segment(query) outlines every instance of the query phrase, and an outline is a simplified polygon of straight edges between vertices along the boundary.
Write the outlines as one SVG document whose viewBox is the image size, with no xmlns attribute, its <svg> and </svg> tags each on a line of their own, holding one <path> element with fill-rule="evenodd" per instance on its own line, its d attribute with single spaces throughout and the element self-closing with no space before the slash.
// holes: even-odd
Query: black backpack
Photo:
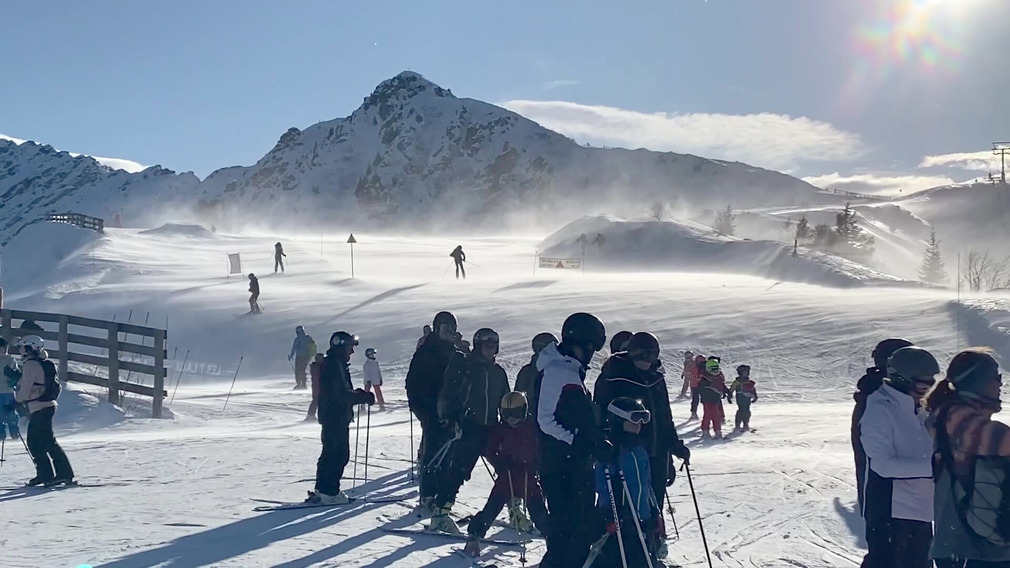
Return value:
<svg viewBox="0 0 1010 568">
<path fill-rule="evenodd" d="M 44 371 L 45 383 L 43 394 L 32 401 L 41 402 L 56 401 L 62 391 L 62 385 L 58 378 L 56 366 L 51 360 L 47 359 L 43 360 L 37 359 Z"/>
</svg>

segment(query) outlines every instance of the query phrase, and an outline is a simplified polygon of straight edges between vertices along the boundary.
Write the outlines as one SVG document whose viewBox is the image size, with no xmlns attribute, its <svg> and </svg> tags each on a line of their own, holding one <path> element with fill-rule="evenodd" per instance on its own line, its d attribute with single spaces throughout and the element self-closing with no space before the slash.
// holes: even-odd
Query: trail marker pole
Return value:
<svg viewBox="0 0 1010 568">
<path fill-rule="evenodd" d="M 354 279 L 354 266 L 353 245 L 357 242 L 352 232 L 346 242 L 350 245 L 350 254 L 351 274 L 351 278 Z"/>
</svg>

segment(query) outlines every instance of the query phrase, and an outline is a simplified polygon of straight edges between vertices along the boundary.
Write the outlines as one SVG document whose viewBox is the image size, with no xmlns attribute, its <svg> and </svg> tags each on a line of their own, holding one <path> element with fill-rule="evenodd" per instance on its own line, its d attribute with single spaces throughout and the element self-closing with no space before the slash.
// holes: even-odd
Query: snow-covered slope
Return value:
<svg viewBox="0 0 1010 568">
<path fill-rule="evenodd" d="M 607 217 L 587 217 L 571 223 L 545 239 L 538 247 L 542 256 L 553 257 L 578 258 L 582 256 L 581 235 L 585 235 L 591 241 L 601 234 L 606 244 L 602 247 L 591 245 L 586 247 L 585 262 L 591 270 L 736 273 L 753 275 L 778 280 L 844 287 L 871 284 L 916 284 L 872 269 L 834 255 L 803 249 L 794 257 L 790 247 L 776 241 L 739 239 L 719 235 L 707 227 L 685 221 L 643 222 L 621 221 Z"/>
<path fill-rule="evenodd" d="M 1010 186 L 986 184 L 958 184 L 924 191 L 897 202 L 900 206 L 935 226 L 949 264 L 952 257 L 958 252 L 964 252 L 970 249 L 982 250 L 991 249 L 995 256 L 1000 257 L 1010 253 Z"/>
</svg>

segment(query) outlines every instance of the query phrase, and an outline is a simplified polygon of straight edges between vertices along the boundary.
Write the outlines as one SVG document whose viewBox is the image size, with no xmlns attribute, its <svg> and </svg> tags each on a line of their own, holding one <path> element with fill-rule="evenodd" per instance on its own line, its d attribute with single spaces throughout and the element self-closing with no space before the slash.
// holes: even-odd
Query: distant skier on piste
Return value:
<svg viewBox="0 0 1010 568">
<path fill-rule="evenodd" d="M 454 534 L 461 534 L 457 525 L 449 516 L 460 487 L 469 479 L 473 468 L 486 446 L 490 429 L 498 423 L 498 408 L 503 397 L 511 391 L 505 371 L 495 360 L 499 351 L 499 335 L 491 328 L 481 328 L 473 335 L 473 352 L 452 357 L 446 369 L 443 385 L 438 398 L 438 415 L 440 422 L 454 440 L 449 449 L 448 458 L 441 463 L 438 471 L 439 483 L 429 529 Z"/>
<path fill-rule="evenodd" d="M 294 369 L 296 384 L 294 388 L 297 390 L 307 389 L 306 369 L 311 359 L 315 356 L 317 349 L 316 345 L 312 337 L 305 332 L 304 327 L 300 325 L 295 328 L 296 335 L 294 339 L 289 353 L 288 360 L 290 361 L 294 360 Z"/>
<path fill-rule="evenodd" d="M 274 273 L 276 273 L 279 267 L 281 272 L 284 273 L 285 269 L 284 266 L 283 259 L 286 255 L 283 250 L 282 244 L 278 242 L 274 245 L 275 249 L 274 256 L 275 264 L 274 269 Z"/>
<path fill-rule="evenodd" d="M 657 499 L 657 507 L 662 507 L 666 487 L 673 484 L 676 474 L 672 455 L 689 462 L 690 451 L 679 438 L 673 421 L 667 385 L 660 360 L 660 343 L 652 333 L 638 332 L 633 335 L 627 345 L 627 351 L 612 355 L 604 364 L 594 386 L 594 401 L 600 409 L 606 409 L 614 399 L 625 398 L 638 401 L 651 414 L 651 420 L 641 425 L 639 439 L 646 449 L 652 469 L 651 474 L 652 485 L 650 489 Z M 656 552 L 660 558 L 667 558 L 665 523 L 660 515 L 656 525 L 657 534 L 661 537 L 657 542 Z"/>
<path fill-rule="evenodd" d="M 735 432 L 742 432 L 750 430 L 751 404 L 758 400 L 758 395 L 755 381 L 750 377 L 751 367 L 748 365 L 741 365 L 736 368 L 738 376 L 731 385 L 729 389 L 728 401 L 733 402 L 734 396 L 738 408 L 735 417 Z"/>
<path fill-rule="evenodd" d="M 681 377 L 683 381 L 681 391 L 678 398 L 683 399 L 688 398 L 688 391 L 693 392 L 696 387 L 696 381 L 698 373 L 698 368 L 694 361 L 694 355 L 692 351 L 686 351 L 684 354 L 684 359 Z"/>
<path fill-rule="evenodd" d="M 589 313 L 574 313 L 563 324 L 560 345 L 549 344 L 538 354 L 537 367 L 540 371 L 535 390 L 539 393 L 537 420 L 541 435 L 539 471 L 543 490 L 548 504 L 550 529 L 547 535 L 547 550 L 541 565 L 553 568 L 581 568 L 589 553 L 589 548 L 598 530 L 593 481 L 593 456 L 604 462 L 611 462 L 612 446 L 604 437 L 598 419 L 598 413 L 584 384 L 586 371 L 595 354 L 606 345 L 605 324 Z"/>
<path fill-rule="evenodd" d="M 420 497 L 418 510 L 422 515 L 431 513 L 437 486 L 437 475 L 429 475 L 426 468 L 448 440 L 439 424 L 438 413 L 438 397 L 443 384 L 445 372 L 449 362 L 458 352 L 452 341 L 457 325 L 456 317 L 451 312 L 443 311 L 435 315 L 432 325 L 432 332 L 425 336 L 422 343 L 412 357 L 405 380 L 405 385 L 409 409 L 418 420 L 421 427 L 420 458 Z"/>
<path fill-rule="evenodd" d="M 375 396 L 360 389 L 354 389 L 350 378 L 349 361 L 359 340 L 353 335 L 339 330 L 330 337 L 330 347 L 322 364 L 318 411 L 319 421 L 322 426 L 322 450 L 318 460 L 314 491 L 310 491 L 306 502 L 324 505 L 340 505 L 349 503 L 350 499 L 342 492 L 340 487 L 345 468 L 350 458 L 349 440 L 350 436 L 349 427 L 353 414 L 353 406 L 360 404 L 374 404 Z"/>
<path fill-rule="evenodd" d="M 22 374 L 20 369 L 14 357 L 8 354 L 8 343 L 0 336 L 0 440 L 9 434 L 11 439 L 20 438 L 20 433 L 17 414 L 15 410 L 16 405 L 15 398 L 15 390 Z"/>
<path fill-rule="evenodd" d="M 467 529 L 468 539 L 465 550 L 468 555 L 475 557 L 480 555 L 480 539 L 486 535 L 488 529 L 503 507 L 508 506 L 509 514 L 509 525 L 521 533 L 530 533 L 535 526 L 543 536 L 548 534 L 548 514 L 536 472 L 539 435 L 533 420 L 528 413 L 528 402 L 522 392 L 512 392 L 503 397 L 500 406 L 500 422 L 490 428 L 484 455 L 494 468 L 497 477 L 484 507 L 470 522 Z M 523 510 L 524 506 L 529 512 L 528 518 Z"/>
<path fill-rule="evenodd" d="M 703 408 L 703 414 L 701 426 L 703 439 L 710 437 L 710 429 L 714 430 L 715 438 L 722 439 L 722 426 L 725 414 L 721 400 L 729 393 L 725 383 L 725 378 L 721 370 L 721 361 L 719 357 L 711 356 L 706 360 L 705 371 L 702 375 L 699 382 L 699 395 Z"/>
<path fill-rule="evenodd" d="M 251 272 L 248 277 L 250 283 L 248 291 L 250 292 L 249 305 L 250 303 L 250 313 L 261 313 L 261 309 L 258 303 L 258 299 L 260 294 L 260 288 L 258 278 Z"/>
<path fill-rule="evenodd" d="M 463 279 L 466 279 L 466 274 L 464 266 L 464 262 L 466 261 L 466 255 L 462 248 L 462 245 L 459 245 L 448 255 L 454 259 L 456 279 L 459 279 L 461 274 Z"/>
<path fill-rule="evenodd" d="M 30 486 L 41 485 L 50 486 L 64 484 L 73 484 L 74 472 L 66 455 L 56 440 L 53 430 L 53 419 L 58 405 L 57 400 L 62 388 L 58 380 L 56 367 L 48 357 L 42 337 L 31 335 L 22 338 L 18 344 L 23 360 L 22 374 L 15 396 L 16 403 L 25 405 L 30 413 L 27 436 L 27 445 L 36 466 L 36 476 L 26 484 Z"/>
<path fill-rule="evenodd" d="M 369 348 L 365 350 L 366 360 L 363 364 L 362 369 L 364 381 L 364 390 L 371 393 L 373 390 L 381 411 L 385 411 L 384 400 L 382 392 L 382 385 L 383 383 L 381 370 L 377 358 L 377 350 L 373 348 Z"/>
</svg>

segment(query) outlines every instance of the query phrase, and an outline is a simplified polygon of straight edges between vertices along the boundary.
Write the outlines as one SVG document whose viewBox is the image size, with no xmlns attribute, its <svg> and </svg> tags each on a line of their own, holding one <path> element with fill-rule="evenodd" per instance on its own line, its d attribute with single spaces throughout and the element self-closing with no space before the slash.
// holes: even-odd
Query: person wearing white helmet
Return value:
<svg viewBox="0 0 1010 568">
<path fill-rule="evenodd" d="M 55 438 L 52 424 L 61 387 L 56 375 L 56 367 L 48 358 L 43 339 L 36 335 L 30 335 L 21 339 L 18 345 L 23 359 L 22 376 L 15 395 L 16 402 L 26 405 L 30 414 L 27 435 L 27 444 L 36 466 L 36 476 L 26 484 L 30 486 L 43 484 L 49 486 L 64 484 L 73 484 L 74 472 L 66 455 Z"/>
<path fill-rule="evenodd" d="M 382 383 L 382 376 L 380 367 L 376 359 L 377 350 L 373 348 L 367 348 L 365 352 L 366 360 L 363 364 L 364 388 L 365 392 L 370 392 L 374 389 L 376 400 L 379 405 L 381 411 L 385 411 L 384 400 L 381 389 Z"/>
</svg>

